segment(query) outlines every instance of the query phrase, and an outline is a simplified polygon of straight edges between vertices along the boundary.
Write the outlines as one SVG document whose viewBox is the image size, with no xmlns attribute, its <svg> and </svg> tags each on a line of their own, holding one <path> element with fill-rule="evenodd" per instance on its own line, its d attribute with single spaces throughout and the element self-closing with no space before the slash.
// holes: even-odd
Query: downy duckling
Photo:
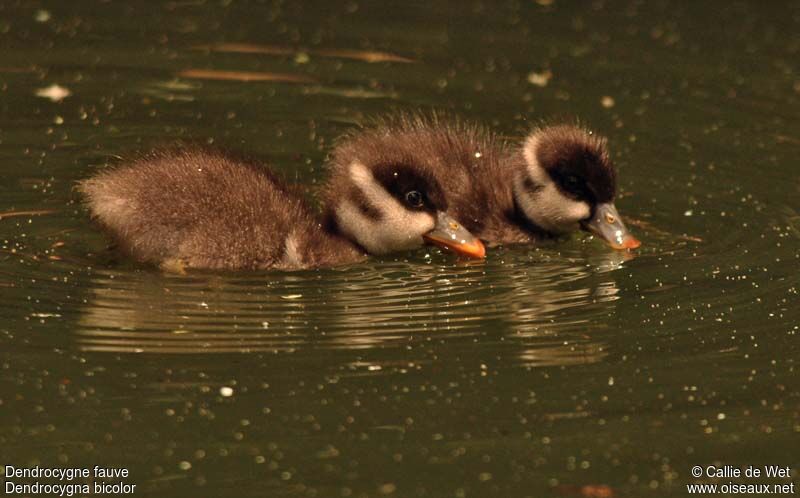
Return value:
<svg viewBox="0 0 800 498">
<path fill-rule="evenodd" d="M 579 228 L 595 233 L 616 249 L 635 249 L 642 244 L 628 231 L 614 204 L 616 193 L 616 171 L 611 161 L 607 148 L 607 140 L 585 129 L 570 125 L 558 125 L 535 129 L 528 136 L 511 161 L 516 164 L 513 176 L 513 186 L 514 198 L 518 209 L 533 226 L 553 235 L 565 234 Z"/>
<path fill-rule="evenodd" d="M 376 126 L 361 132 L 363 141 L 377 143 L 384 136 L 383 142 L 418 151 L 420 155 L 440 158 L 430 163 L 448 199 L 451 211 L 473 233 L 489 245 L 516 243 L 534 243 L 542 239 L 555 237 L 581 228 L 596 233 L 615 248 L 635 248 L 641 244 L 626 229 L 613 203 L 616 190 L 616 174 L 608 153 L 605 140 L 584 129 L 568 125 L 552 126 L 534 129 L 520 147 L 509 147 L 480 125 L 442 119 L 437 116 L 399 115 L 382 119 Z"/>
<path fill-rule="evenodd" d="M 214 149 L 188 146 L 158 151 L 80 182 L 78 188 L 83 194 L 91 214 L 111 235 L 119 247 L 140 262 L 157 264 L 167 269 L 298 269 L 330 266 L 360 261 L 368 254 L 382 254 L 419 247 L 426 241 L 472 257 L 484 257 L 484 246 L 446 212 L 447 206 L 441 186 L 422 167 L 420 172 L 402 157 L 387 163 L 357 162 L 358 166 L 347 170 L 332 168 L 325 216 L 319 217 L 301 195 L 265 166 Z M 353 207 L 364 205 L 380 216 L 362 217 L 349 215 Z"/>
<path fill-rule="evenodd" d="M 511 221 L 509 217 L 514 206 L 509 159 L 513 153 L 485 128 L 470 122 L 442 117 L 436 114 L 409 114 L 401 113 L 377 118 L 363 127 L 353 130 L 334 155 L 334 162 L 344 167 L 349 157 L 366 154 L 370 161 L 378 163 L 387 162 L 391 157 L 404 156 L 407 161 L 426 164 L 428 173 L 434 177 L 444 190 L 452 213 L 482 240 L 489 243 L 532 242 L 533 236 L 526 228 Z"/>
</svg>

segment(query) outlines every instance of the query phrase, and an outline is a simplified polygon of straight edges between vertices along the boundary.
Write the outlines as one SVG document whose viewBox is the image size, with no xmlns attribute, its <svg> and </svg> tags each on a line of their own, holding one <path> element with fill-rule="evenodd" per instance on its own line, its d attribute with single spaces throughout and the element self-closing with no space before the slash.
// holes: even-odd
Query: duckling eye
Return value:
<svg viewBox="0 0 800 498">
<path fill-rule="evenodd" d="M 578 177 L 574 175 L 570 175 L 565 178 L 565 183 L 567 187 L 576 187 L 579 185 L 580 181 Z"/>
<path fill-rule="evenodd" d="M 405 197 L 407 204 L 413 207 L 417 208 L 423 206 L 423 198 L 422 194 L 418 191 L 414 190 L 415 191 L 410 191 L 406 193 Z"/>
</svg>

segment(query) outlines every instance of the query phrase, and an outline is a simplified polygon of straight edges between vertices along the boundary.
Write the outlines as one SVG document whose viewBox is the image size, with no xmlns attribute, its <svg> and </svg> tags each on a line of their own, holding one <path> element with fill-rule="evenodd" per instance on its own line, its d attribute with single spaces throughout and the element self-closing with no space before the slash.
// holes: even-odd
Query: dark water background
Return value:
<svg viewBox="0 0 800 498">
<path fill-rule="evenodd" d="M 62 467 L 126 467 L 139 496 L 393 496 L 460 497 L 583 496 L 686 496 L 686 483 L 730 481 L 691 478 L 692 465 L 800 465 L 800 313 L 798 306 L 800 247 L 800 4 L 793 2 L 581 2 L 553 1 L 301 2 L 175 1 L 170 2 L 2 1 L 0 12 L 0 465 Z M 608 136 L 624 192 L 617 205 L 645 244 L 632 258 L 583 237 L 541 248 L 515 247 L 492 251 L 485 262 L 463 263 L 433 249 L 324 271 L 168 275 L 115 258 L 88 220 L 72 187 L 116 157 L 179 138 L 206 139 L 259 156 L 294 180 L 314 185 L 323 179 L 323 161 L 333 139 L 365 118 L 385 111 L 437 108 L 486 123 L 505 136 L 521 137 L 537 120 L 576 116 Z M 289 75 L 286 81 L 246 81 L 243 72 Z M 234 52 L 223 43 L 257 46 L 255 53 Z M 211 81 L 198 70 L 230 71 Z M 60 87 L 71 95 L 54 102 Z"/>
</svg>

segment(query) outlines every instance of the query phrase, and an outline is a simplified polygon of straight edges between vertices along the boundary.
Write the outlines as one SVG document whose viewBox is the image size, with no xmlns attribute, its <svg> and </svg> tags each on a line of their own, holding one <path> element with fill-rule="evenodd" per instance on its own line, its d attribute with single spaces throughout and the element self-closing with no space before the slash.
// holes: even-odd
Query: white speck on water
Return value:
<svg viewBox="0 0 800 498">
<path fill-rule="evenodd" d="M 684 212 L 684 216 L 689 217 L 693 216 L 693 210 L 687 210 Z"/>
<path fill-rule="evenodd" d="M 613 386 L 615 382 L 613 375 L 612 377 L 609 377 L 608 381 L 608 385 L 611 386 Z"/>
<path fill-rule="evenodd" d="M 281 296 L 281 298 L 287 300 L 291 300 L 298 299 L 302 297 L 302 294 L 288 294 L 290 295 L 285 295 Z"/>
<path fill-rule="evenodd" d="M 35 21 L 40 23 L 44 23 L 49 21 L 52 17 L 51 13 L 49 11 L 42 9 L 36 11 L 34 18 Z"/>
<path fill-rule="evenodd" d="M 231 397 L 234 393 L 234 389 L 228 386 L 224 386 L 219 389 L 219 391 L 221 396 L 226 397 Z"/>
<path fill-rule="evenodd" d="M 393 494 L 396 490 L 397 488 L 395 484 L 393 483 L 388 483 L 381 485 L 378 489 L 380 494 L 385 495 Z"/>
<path fill-rule="evenodd" d="M 540 72 L 533 72 L 529 73 L 527 79 L 529 83 L 535 86 L 540 87 L 546 87 L 553 75 L 553 73 L 549 70 L 545 70 Z"/>
<path fill-rule="evenodd" d="M 482 153 L 480 152 L 475 152 L 474 157 L 476 158 L 480 158 L 482 157 Z"/>
<path fill-rule="evenodd" d="M 182 470 L 186 471 L 192 468 L 192 466 L 190 462 L 186 461 L 181 461 L 180 463 L 179 461 L 178 467 Z"/>
<path fill-rule="evenodd" d="M 601 99 L 601 103 L 602 107 L 606 108 L 610 108 L 614 107 L 615 103 L 615 101 L 612 97 L 608 96 L 603 96 Z"/>
<path fill-rule="evenodd" d="M 36 96 L 46 98 L 54 102 L 60 102 L 65 98 L 71 95 L 71 91 L 68 89 L 57 84 L 54 84 L 44 88 L 37 89 L 35 93 Z"/>
</svg>

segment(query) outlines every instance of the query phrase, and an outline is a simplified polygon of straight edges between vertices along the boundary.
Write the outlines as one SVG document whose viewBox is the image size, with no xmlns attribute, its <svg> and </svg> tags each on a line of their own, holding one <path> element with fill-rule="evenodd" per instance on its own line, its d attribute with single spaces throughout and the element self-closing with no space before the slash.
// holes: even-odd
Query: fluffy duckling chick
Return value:
<svg viewBox="0 0 800 498">
<path fill-rule="evenodd" d="M 513 177 L 513 191 L 516 204 L 523 217 L 534 227 L 555 235 L 571 232 L 579 228 L 593 232 L 617 249 L 634 249 L 642 244 L 627 229 L 614 204 L 616 193 L 616 171 L 610 159 L 607 147 L 607 140 L 585 129 L 569 125 L 558 125 L 535 129 L 526 139 L 516 155 Z"/>
<path fill-rule="evenodd" d="M 329 196 L 329 211 L 338 212 L 365 196 L 388 216 L 358 224 L 345 217 L 335 224 L 330 216 L 320 218 L 298 192 L 286 184 L 265 166 L 209 148 L 181 147 L 158 151 L 80 182 L 78 188 L 84 195 L 91 214 L 112 236 L 120 248 L 140 262 L 157 264 L 168 269 L 297 269 L 329 266 L 360 261 L 368 253 L 378 254 L 414 248 L 426 241 L 475 257 L 484 257 L 481 243 L 446 213 L 441 188 L 424 175 L 415 174 L 412 163 L 405 166 L 402 184 L 385 180 L 383 165 L 365 164 L 361 175 L 378 179 L 366 191 L 355 176 L 339 177 L 339 170 L 332 170 L 331 183 L 341 186 L 341 195 Z"/>
<path fill-rule="evenodd" d="M 509 158 L 514 154 L 488 130 L 476 124 L 433 114 L 401 114 L 383 116 L 350 133 L 333 153 L 331 162 L 334 168 L 346 170 L 355 156 L 365 163 L 390 164 L 400 158 L 402 162 L 425 165 L 424 173 L 442 187 L 450 212 L 472 232 L 486 243 L 533 242 L 533 235 L 523 223 L 516 223 Z M 370 209 L 362 209 L 361 217 L 370 217 Z M 347 174 L 339 174 L 338 178 L 346 178 Z"/>
<path fill-rule="evenodd" d="M 508 147 L 482 126 L 455 120 L 442 119 L 437 116 L 400 115 L 386 118 L 375 127 L 362 133 L 366 141 L 414 151 L 418 156 L 427 158 L 433 172 L 444 189 L 453 215 L 464 223 L 468 229 L 489 245 L 516 243 L 530 243 L 564 234 L 581 228 L 595 232 L 616 248 L 636 248 L 640 243 L 628 233 L 613 203 L 616 191 L 616 174 L 606 147 L 606 140 L 584 129 L 567 125 L 545 127 L 534 130 L 519 147 Z"/>
</svg>

